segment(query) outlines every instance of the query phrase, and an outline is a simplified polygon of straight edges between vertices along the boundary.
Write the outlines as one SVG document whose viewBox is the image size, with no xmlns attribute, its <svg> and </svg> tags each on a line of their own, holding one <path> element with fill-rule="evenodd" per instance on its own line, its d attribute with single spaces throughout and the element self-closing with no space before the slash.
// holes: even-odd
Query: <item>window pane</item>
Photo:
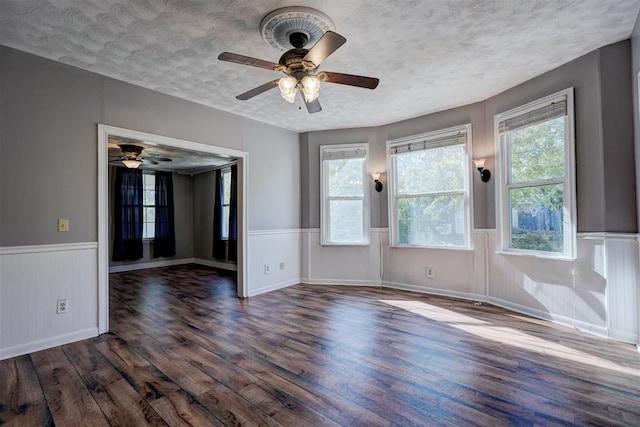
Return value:
<svg viewBox="0 0 640 427">
<path fill-rule="evenodd" d="M 143 210 L 144 222 L 149 222 L 154 223 L 155 221 L 155 207 L 144 207 Z"/>
<path fill-rule="evenodd" d="M 349 196 L 356 197 L 363 197 L 363 171 L 364 159 L 341 159 L 339 160 L 325 160 L 326 164 L 326 169 L 328 176 L 327 183 L 328 181 L 327 195 L 331 197 Z"/>
<path fill-rule="evenodd" d="M 511 248 L 553 252 L 563 252 L 563 184 L 553 184 L 540 186 L 510 189 L 511 217 Z"/>
<path fill-rule="evenodd" d="M 231 181 L 231 173 L 230 171 L 226 171 L 222 173 L 223 185 L 223 204 L 225 205 L 229 205 L 230 203 Z"/>
<path fill-rule="evenodd" d="M 465 158 L 463 145 L 456 145 L 399 154 L 395 156 L 397 175 L 397 194 L 414 194 L 461 190 L 464 189 Z"/>
<path fill-rule="evenodd" d="M 564 129 L 565 117 L 561 117 L 510 132 L 511 183 L 527 182 L 564 177 L 565 173 L 564 153 L 565 139 Z"/>
<path fill-rule="evenodd" d="M 153 223 L 144 223 L 143 232 L 143 238 L 154 238 L 155 232 L 155 224 Z"/>
<path fill-rule="evenodd" d="M 397 205 L 398 213 L 398 243 L 403 244 L 427 246 L 440 246 L 444 245 L 465 246 L 464 194 L 459 194 L 403 198 L 398 199 Z"/>
<path fill-rule="evenodd" d="M 329 200 L 329 240 L 333 243 L 360 243 L 364 241 L 363 230 L 363 200 Z"/>
<path fill-rule="evenodd" d="M 221 237 L 224 241 L 228 239 L 229 229 L 229 206 L 223 206 L 222 209 L 222 217 L 221 222 L 222 220 L 221 229 Z"/>
</svg>

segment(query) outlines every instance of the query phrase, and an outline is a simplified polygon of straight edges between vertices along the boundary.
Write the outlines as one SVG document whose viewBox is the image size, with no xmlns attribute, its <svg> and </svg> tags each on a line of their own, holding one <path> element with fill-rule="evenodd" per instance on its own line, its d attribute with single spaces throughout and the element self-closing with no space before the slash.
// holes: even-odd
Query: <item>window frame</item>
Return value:
<svg viewBox="0 0 640 427">
<path fill-rule="evenodd" d="M 496 204 L 499 238 L 499 245 L 498 252 L 506 254 L 565 260 L 576 260 L 577 234 L 576 181 L 574 87 L 565 89 L 494 116 L 494 137 L 498 169 L 497 173 Z M 526 181 L 530 185 L 517 184 L 511 185 L 511 161 L 508 144 L 510 143 L 507 132 L 501 133 L 499 127 L 500 122 L 532 112 L 559 101 L 566 101 L 564 158 L 565 174 L 562 180 L 556 178 L 545 180 Z M 512 188 L 530 188 L 546 184 L 561 183 L 563 184 L 563 252 L 552 252 L 511 247 L 511 223 L 509 191 Z"/>
<path fill-rule="evenodd" d="M 229 220 L 231 201 L 231 196 L 229 196 L 229 203 L 225 204 L 224 200 L 225 188 L 225 182 L 224 178 L 225 174 L 229 174 L 229 187 L 231 184 L 231 167 L 229 166 L 221 169 L 221 176 L 223 192 L 223 197 L 221 201 L 221 206 L 222 210 L 221 217 L 221 225 L 220 223 L 221 231 L 221 240 L 225 241 L 229 241 Z M 226 217 L 225 219 L 224 210 L 225 206 L 228 208 Z M 223 235 L 225 228 L 226 223 L 226 228 L 227 234 Z M 231 190 L 229 189 L 229 195 Z"/>
<path fill-rule="evenodd" d="M 155 183 L 155 173 L 152 171 L 143 171 L 143 195 L 147 190 L 146 180 L 148 176 L 153 176 L 153 190 L 154 200 L 153 204 L 149 205 L 144 203 L 144 196 L 143 199 L 143 241 L 153 241 L 155 238 L 155 211 L 156 207 L 155 202 L 155 194 L 156 190 Z M 149 207 L 154 209 L 154 220 L 152 229 L 153 231 L 153 236 L 149 236 L 145 235 L 146 225 L 152 223 L 146 220 L 146 211 Z"/>
<path fill-rule="evenodd" d="M 353 143 L 351 144 L 344 144 L 322 145 L 319 147 L 320 157 L 320 218 L 320 238 L 322 246 L 366 246 L 370 245 L 370 197 L 369 166 L 369 143 Z M 362 200 L 363 204 L 362 222 L 363 226 L 362 232 L 363 236 L 362 242 L 334 242 L 330 240 L 329 200 L 334 198 L 329 197 L 327 193 L 328 187 L 328 178 L 325 167 L 325 161 L 323 158 L 323 153 L 328 152 L 337 152 L 347 150 L 357 150 L 358 148 L 365 149 L 365 154 L 362 166 L 362 185 L 363 193 L 362 197 L 348 196 L 335 197 L 335 199 L 344 200 Z"/>
<path fill-rule="evenodd" d="M 461 250 L 473 250 L 473 229 L 474 225 L 473 210 L 473 175 L 474 168 L 472 164 L 472 123 L 467 124 L 441 129 L 403 138 L 388 140 L 386 144 L 388 172 L 388 183 L 389 201 L 388 205 L 389 223 L 389 246 L 396 248 L 414 248 Z M 464 145 L 464 164 L 465 168 L 463 172 L 464 190 L 464 208 L 465 218 L 464 222 L 465 240 L 464 245 L 418 245 L 398 242 L 399 230 L 397 203 L 399 197 L 397 193 L 397 173 L 392 151 L 398 146 L 415 143 L 433 144 L 432 150 L 443 145 L 434 143 L 443 138 L 455 136 L 463 132 L 467 136 Z M 416 194 L 412 196 L 458 193 L 458 190 Z"/>
</svg>

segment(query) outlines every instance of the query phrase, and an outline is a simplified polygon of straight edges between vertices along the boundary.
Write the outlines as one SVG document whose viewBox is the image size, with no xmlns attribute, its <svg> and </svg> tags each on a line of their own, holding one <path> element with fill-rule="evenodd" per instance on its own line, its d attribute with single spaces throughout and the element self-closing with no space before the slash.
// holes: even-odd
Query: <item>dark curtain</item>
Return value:
<svg viewBox="0 0 640 427">
<path fill-rule="evenodd" d="M 228 261 L 237 261 L 237 165 L 231 165 L 231 183 L 229 215 L 229 228 L 228 251 Z"/>
<path fill-rule="evenodd" d="M 176 255 L 174 216 L 174 206 L 172 172 L 163 172 L 157 171 L 155 175 L 155 228 L 153 257 L 170 257 Z"/>
<path fill-rule="evenodd" d="M 215 198 L 214 203 L 213 226 L 213 251 L 212 256 L 216 259 L 225 260 L 225 244 L 223 239 L 222 241 L 222 222 L 223 210 L 222 206 L 224 197 L 223 190 L 222 171 L 219 169 L 215 171 Z"/>
<path fill-rule="evenodd" d="M 112 261 L 136 260 L 143 258 L 143 245 L 142 241 L 143 229 L 143 179 L 141 170 L 116 167 L 116 172 L 114 198 L 114 237 Z"/>
</svg>

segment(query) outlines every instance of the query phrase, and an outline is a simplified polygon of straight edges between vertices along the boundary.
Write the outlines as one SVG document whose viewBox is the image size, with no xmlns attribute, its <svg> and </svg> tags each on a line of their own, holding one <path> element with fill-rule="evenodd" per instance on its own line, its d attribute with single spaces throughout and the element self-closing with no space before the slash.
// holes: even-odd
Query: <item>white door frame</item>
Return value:
<svg viewBox="0 0 640 427">
<path fill-rule="evenodd" d="M 110 135 L 139 140 L 149 143 L 212 154 L 232 157 L 238 159 L 238 238 L 237 283 L 237 293 L 240 298 L 244 298 L 248 296 L 247 280 L 248 276 L 247 225 L 247 187 L 248 153 L 242 151 L 141 132 L 102 124 L 98 124 L 98 327 L 100 335 L 109 331 L 109 232 L 108 149 L 108 140 Z"/>
</svg>

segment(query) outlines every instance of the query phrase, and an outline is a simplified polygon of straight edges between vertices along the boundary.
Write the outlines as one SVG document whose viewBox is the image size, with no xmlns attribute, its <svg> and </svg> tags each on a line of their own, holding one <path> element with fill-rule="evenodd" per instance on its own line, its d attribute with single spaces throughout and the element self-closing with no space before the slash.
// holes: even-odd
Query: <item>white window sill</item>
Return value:
<svg viewBox="0 0 640 427">
<path fill-rule="evenodd" d="M 389 246 L 392 248 L 403 249 L 421 249 L 438 250 L 469 251 L 473 251 L 474 249 L 473 247 L 461 246 L 430 246 L 408 245 L 404 245 L 394 244 Z"/>
<path fill-rule="evenodd" d="M 577 258 L 560 255 L 547 254 L 538 252 L 524 252 L 502 251 L 495 251 L 495 253 L 500 255 L 520 257 L 553 260 L 563 261 L 567 262 L 571 262 L 576 261 Z"/>
<path fill-rule="evenodd" d="M 324 242 L 320 244 L 322 245 L 320 246 L 337 247 L 365 247 L 370 246 L 370 242 L 356 243 L 338 243 Z"/>
</svg>

